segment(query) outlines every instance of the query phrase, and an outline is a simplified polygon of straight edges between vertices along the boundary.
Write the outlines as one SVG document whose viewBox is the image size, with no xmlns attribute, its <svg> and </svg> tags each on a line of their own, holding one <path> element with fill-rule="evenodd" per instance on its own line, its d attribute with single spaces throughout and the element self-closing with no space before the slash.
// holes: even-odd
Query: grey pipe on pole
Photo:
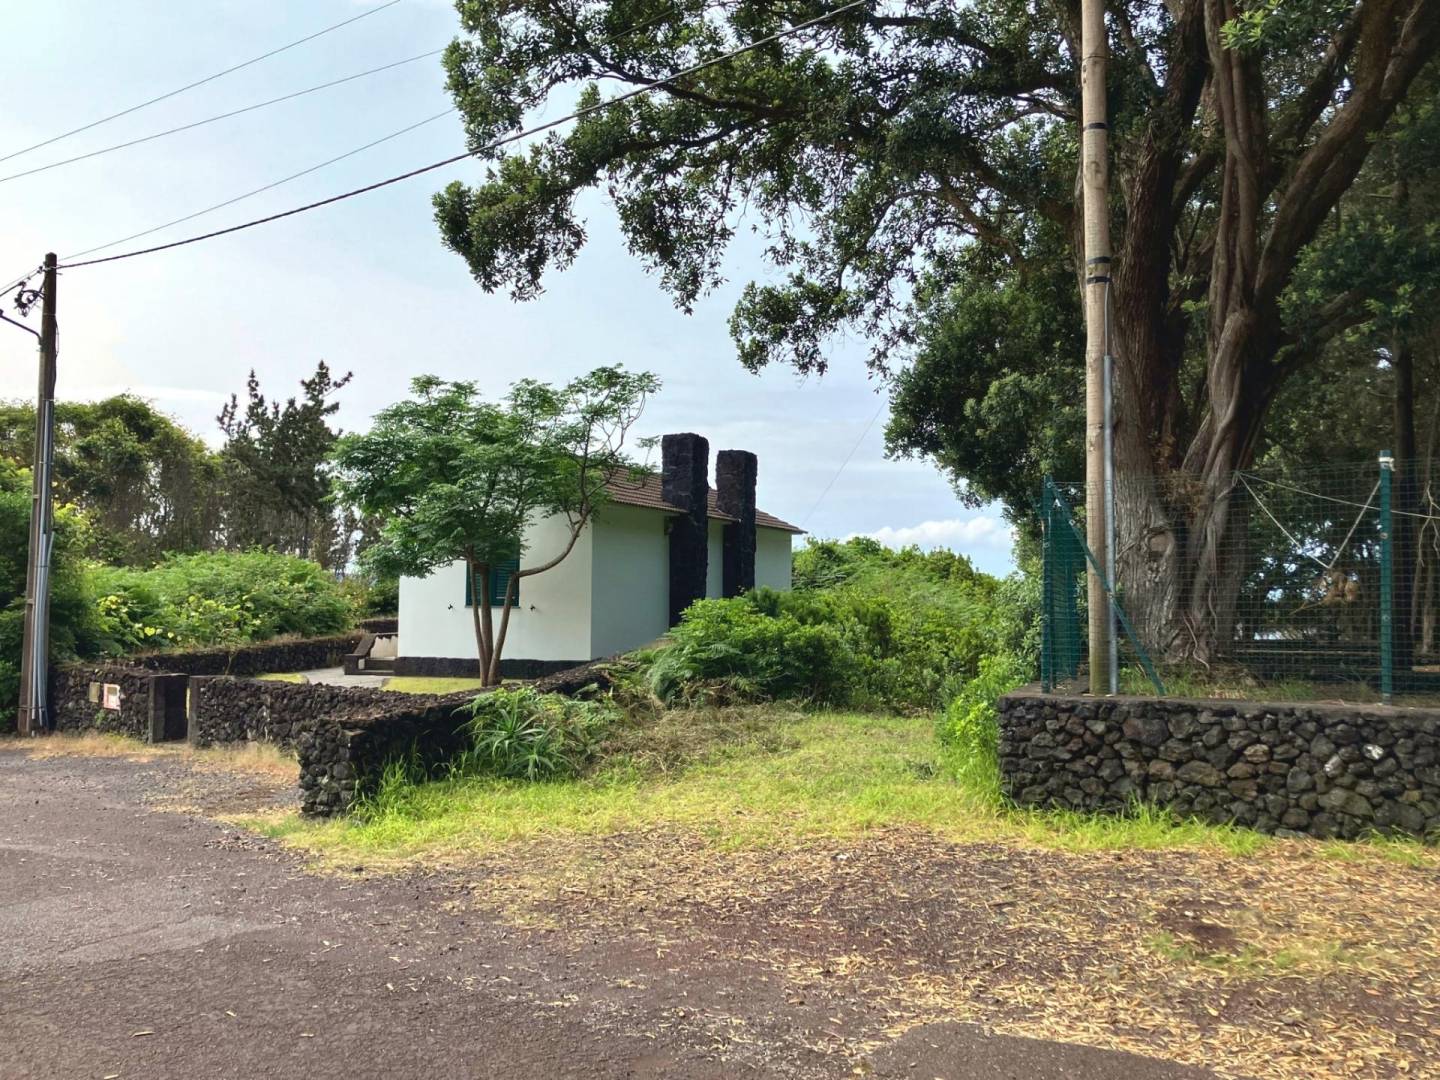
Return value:
<svg viewBox="0 0 1440 1080">
<path fill-rule="evenodd" d="M 52 495 L 54 402 L 58 340 L 56 305 L 57 257 L 49 252 L 44 259 L 41 332 L 39 336 L 39 366 L 32 485 L 32 502 L 27 563 L 26 599 L 22 645 L 21 699 L 18 721 L 20 735 L 39 735 L 48 729 L 48 670 L 50 571 L 53 525 L 53 499 Z"/>
<path fill-rule="evenodd" d="M 1110 601 L 1107 605 L 1108 634 L 1107 678 L 1109 695 L 1118 693 L 1118 637 L 1115 614 L 1116 577 L 1116 535 L 1114 445 L 1114 358 L 1110 345 L 1108 291 L 1107 287 L 1107 315 L 1106 348 L 1104 358 L 1104 446 L 1105 458 L 1104 491 L 1106 533 L 1105 568 L 1107 589 Z"/>
</svg>

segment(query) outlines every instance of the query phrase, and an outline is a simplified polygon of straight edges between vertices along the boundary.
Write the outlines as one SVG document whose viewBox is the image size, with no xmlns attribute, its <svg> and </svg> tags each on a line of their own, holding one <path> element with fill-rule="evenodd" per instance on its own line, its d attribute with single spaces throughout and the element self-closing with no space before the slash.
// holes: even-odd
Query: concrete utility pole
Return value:
<svg viewBox="0 0 1440 1080">
<path fill-rule="evenodd" d="M 1106 81 L 1108 52 L 1104 0 L 1081 0 L 1082 110 L 1081 173 L 1084 227 L 1086 346 L 1086 540 L 1099 567 L 1109 567 L 1106 472 L 1108 432 L 1106 383 L 1107 313 L 1111 258 L 1108 206 L 1108 139 Z M 1103 580 L 1094 565 L 1087 572 L 1089 668 L 1091 694 L 1102 695 L 1111 692 L 1109 673 L 1111 648 L 1112 616 Z"/>
<path fill-rule="evenodd" d="M 54 437 L 54 399 L 58 337 L 56 314 L 56 255 L 49 252 L 44 261 L 41 329 L 32 497 L 22 655 L 21 696 L 18 727 L 21 735 L 38 735 L 48 729 L 48 659 L 50 600 L 50 559 L 53 543 L 52 481 Z"/>
</svg>

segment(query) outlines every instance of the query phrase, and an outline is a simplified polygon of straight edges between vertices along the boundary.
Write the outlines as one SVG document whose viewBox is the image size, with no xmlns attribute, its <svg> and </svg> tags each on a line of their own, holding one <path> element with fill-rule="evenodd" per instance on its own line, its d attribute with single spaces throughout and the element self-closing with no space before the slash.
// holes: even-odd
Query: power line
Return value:
<svg viewBox="0 0 1440 1080">
<path fill-rule="evenodd" d="M 810 519 L 843 473 L 885 407 L 885 402 L 883 398 L 881 402 L 860 435 L 843 461 L 801 522 L 802 527 L 808 525 Z"/>
<path fill-rule="evenodd" d="M 384 143 L 457 111 L 452 107 L 383 136 L 363 145 L 250 191 L 165 223 L 65 256 L 66 259 L 72 259 L 116 246 L 202 216 L 265 192 Z"/>
<path fill-rule="evenodd" d="M 614 97 L 554 119 L 494 140 L 478 148 L 354 189 L 285 211 L 207 233 L 160 245 L 82 262 L 61 264 L 60 269 L 70 269 L 127 259 L 189 245 L 266 224 L 349 199 L 448 166 L 606 109 L 722 63 L 826 22 L 852 9 L 868 4 L 872 0 L 853 0 L 824 14 L 767 35 L 748 44 L 634 88 Z"/>
<path fill-rule="evenodd" d="M 176 89 L 27 147 L 0 157 L 0 161 L 5 161 L 51 144 L 173 97 L 306 43 L 398 4 L 402 0 L 388 0 L 380 5 L 238 64 Z"/>
<path fill-rule="evenodd" d="M 341 154 L 257 188 L 173 220 L 157 225 L 109 242 L 66 255 L 64 259 L 74 259 L 149 235 L 202 216 L 265 192 L 386 142 L 457 111 L 452 107 Z M 653 17 L 645 20 L 611 37 L 608 43 L 615 44 L 632 35 L 653 26 L 676 13 L 679 9 L 673 6 Z M 7 293 L 41 270 L 37 268 L 16 278 L 1 289 L 0 293 Z"/>
<path fill-rule="evenodd" d="M 0 178 L 1 183 L 44 172 L 66 165 L 151 141 L 311 94 L 438 55 L 443 49 L 431 51 L 320 84 L 203 119 L 26 170 Z"/>
</svg>

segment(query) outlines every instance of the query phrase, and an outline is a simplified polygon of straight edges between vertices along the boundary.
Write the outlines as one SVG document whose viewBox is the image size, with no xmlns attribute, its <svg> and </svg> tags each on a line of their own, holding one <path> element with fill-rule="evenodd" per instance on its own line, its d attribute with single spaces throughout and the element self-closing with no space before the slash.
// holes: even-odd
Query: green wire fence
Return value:
<svg viewBox="0 0 1440 1080">
<path fill-rule="evenodd" d="M 1107 596 L 1114 612 L 1121 659 L 1120 693 L 1209 697 L 1440 705 L 1440 475 L 1382 452 L 1369 462 L 1240 471 L 1215 480 L 1180 474 L 1140 484 L 1122 474 L 1117 478 L 1116 581 Z M 1041 680 L 1045 686 L 1083 689 L 1081 675 L 1088 669 L 1084 576 L 1093 559 L 1084 542 L 1085 485 L 1046 479 L 1037 508 L 1043 555 Z"/>
</svg>

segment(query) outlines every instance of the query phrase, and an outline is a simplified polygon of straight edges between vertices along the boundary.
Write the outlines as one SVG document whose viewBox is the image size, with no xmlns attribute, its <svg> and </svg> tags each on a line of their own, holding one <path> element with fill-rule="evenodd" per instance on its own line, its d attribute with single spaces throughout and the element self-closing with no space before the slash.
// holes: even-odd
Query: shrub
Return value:
<svg viewBox="0 0 1440 1080">
<path fill-rule="evenodd" d="M 732 600 L 703 600 L 692 606 L 671 635 L 671 644 L 656 655 L 650 668 L 652 690 L 663 702 L 795 697 L 833 705 L 924 710 L 941 708 L 977 673 L 981 659 L 1009 637 L 1024 636 L 1011 625 L 1009 613 L 997 603 L 994 579 L 965 577 L 968 563 L 923 558 L 924 562 L 887 577 L 856 571 L 852 560 L 847 581 L 830 574 L 830 586 L 784 592 L 762 589 Z M 811 546 L 848 553 L 853 543 Z"/>
<path fill-rule="evenodd" d="M 399 578 L 392 576 L 379 576 L 364 572 L 348 575 L 340 585 L 357 618 L 389 617 L 398 614 Z"/>
<path fill-rule="evenodd" d="M 31 505 L 30 474 L 0 462 L 0 723 L 11 724 L 18 706 Z M 95 651 L 99 643 L 96 615 L 84 582 L 82 557 L 89 537 L 89 523 L 77 509 L 63 504 L 55 508 L 55 540 L 51 560 L 50 650 L 52 660 L 63 660 Z"/>
<path fill-rule="evenodd" d="M 89 576 L 107 652 L 120 653 L 150 648 L 226 645 L 287 635 L 316 636 L 341 632 L 351 626 L 353 613 L 350 603 L 335 580 L 314 562 L 273 552 L 253 551 L 240 553 L 218 552 L 170 556 L 151 569 L 91 565 Z"/>
<path fill-rule="evenodd" d="M 578 700 L 555 694 L 543 694 L 527 687 L 512 689 L 503 688 L 477 696 L 471 704 L 467 730 L 472 747 L 451 764 L 452 775 L 487 774 L 533 781 L 574 776 L 586 765 L 616 715 L 612 707 L 604 703 Z"/>
<path fill-rule="evenodd" d="M 973 789 L 999 797 L 998 736 L 998 698 L 1021 685 L 1030 677 L 1031 669 L 1027 661 L 1010 653 L 1001 652 L 982 658 L 977 675 L 966 683 L 947 708 L 940 721 L 939 732 L 941 740 L 951 752 L 957 775 Z"/>
<path fill-rule="evenodd" d="M 657 654 L 650 671 L 651 686 L 656 696 L 666 703 L 748 698 L 793 696 L 825 701 L 844 701 L 848 696 L 846 665 L 850 651 L 839 628 L 819 621 L 805 623 L 790 612 L 767 613 L 754 597 L 700 600 L 689 608 L 672 634 L 672 643 Z M 780 594 L 771 594 L 762 601 L 773 605 L 772 597 Z"/>
</svg>

